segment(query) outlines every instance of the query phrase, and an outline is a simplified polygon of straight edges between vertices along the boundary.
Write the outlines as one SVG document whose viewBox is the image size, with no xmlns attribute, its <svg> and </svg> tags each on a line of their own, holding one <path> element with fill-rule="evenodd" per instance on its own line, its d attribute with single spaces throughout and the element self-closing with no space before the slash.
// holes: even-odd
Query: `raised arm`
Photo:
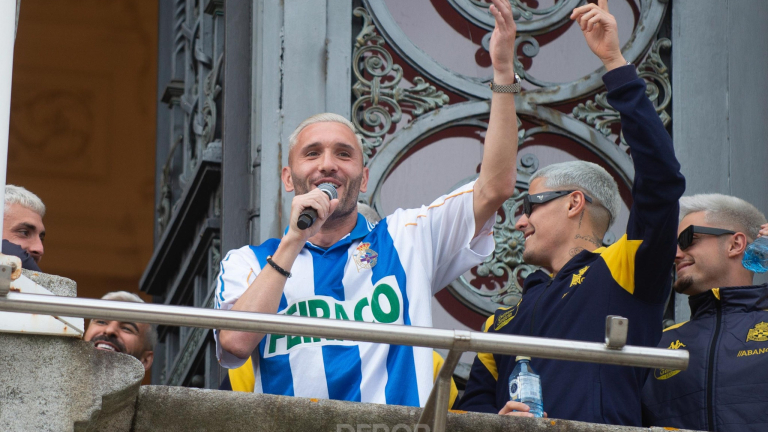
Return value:
<svg viewBox="0 0 768 432">
<path fill-rule="evenodd" d="M 608 103 L 621 114 L 622 135 L 629 146 L 635 170 L 632 192 L 633 202 L 625 235 L 603 255 L 607 263 L 621 268 L 611 268 L 612 273 L 635 275 L 620 282 L 623 288 L 638 298 L 652 302 L 666 301 L 669 285 L 670 271 L 675 252 L 678 212 L 678 201 L 685 189 L 685 180 L 680 171 L 680 165 L 675 156 L 672 141 L 652 103 L 646 95 L 646 83 L 638 77 L 634 67 L 627 64 L 620 51 L 616 21 L 608 11 L 607 0 L 599 0 L 598 4 L 589 4 L 575 9 L 571 17 L 579 23 L 590 48 L 601 60 L 608 71 L 603 77 L 608 93 Z"/>
<path fill-rule="evenodd" d="M 484 225 L 513 193 L 516 179 L 516 162 L 518 142 L 514 94 L 494 92 L 492 96 L 489 124 L 485 140 L 480 175 L 474 186 L 474 197 L 475 237 Z M 496 85 L 507 85 L 515 83 L 514 62 L 514 45 L 516 29 L 509 0 L 493 0 L 493 4 L 489 8 L 496 22 L 490 43 L 490 51 L 494 72 L 493 80 Z"/>
<path fill-rule="evenodd" d="M 609 71 L 628 64 L 621 52 L 618 35 L 616 20 L 608 11 L 608 0 L 598 0 L 598 4 L 589 4 L 574 9 L 570 18 L 578 23 L 583 33 L 587 43 L 592 52 L 602 61 L 607 71 Z"/>
<path fill-rule="evenodd" d="M 684 180 L 679 171 L 681 167 L 675 157 L 672 141 L 653 105 L 646 95 L 646 86 L 644 81 L 638 77 L 634 67 L 626 62 L 620 50 L 616 20 L 608 11 L 607 0 L 599 0 L 597 4 L 590 4 L 574 9 L 571 16 L 581 27 L 588 45 L 595 55 L 599 57 L 608 72 L 602 77 L 608 91 L 608 102 L 621 114 L 622 133 L 629 146 L 636 172 L 633 193 L 633 199 L 650 197 L 655 202 L 677 202 L 679 189 L 684 186 Z"/>
</svg>

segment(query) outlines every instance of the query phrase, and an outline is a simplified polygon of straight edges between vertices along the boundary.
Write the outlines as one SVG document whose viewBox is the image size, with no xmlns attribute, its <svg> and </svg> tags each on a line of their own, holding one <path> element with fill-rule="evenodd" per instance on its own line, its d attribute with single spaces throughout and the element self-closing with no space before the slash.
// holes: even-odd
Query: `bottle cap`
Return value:
<svg viewBox="0 0 768 432">
<path fill-rule="evenodd" d="M 517 356 L 515 360 L 517 362 L 521 360 L 526 360 L 530 361 L 531 359 L 530 357 L 526 356 Z"/>
</svg>

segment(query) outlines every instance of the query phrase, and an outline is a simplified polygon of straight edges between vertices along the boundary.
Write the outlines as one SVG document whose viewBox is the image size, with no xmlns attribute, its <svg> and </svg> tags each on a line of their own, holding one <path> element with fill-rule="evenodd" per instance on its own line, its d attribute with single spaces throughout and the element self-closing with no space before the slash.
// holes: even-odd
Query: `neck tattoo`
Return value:
<svg viewBox="0 0 768 432">
<path fill-rule="evenodd" d="M 588 235 L 584 236 L 578 234 L 573 238 L 578 239 L 585 240 L 593 244 L 598 248 L 602 246 L 602 242 L 596 233 L 593 232 L 592 235 Z"/>
</svg>

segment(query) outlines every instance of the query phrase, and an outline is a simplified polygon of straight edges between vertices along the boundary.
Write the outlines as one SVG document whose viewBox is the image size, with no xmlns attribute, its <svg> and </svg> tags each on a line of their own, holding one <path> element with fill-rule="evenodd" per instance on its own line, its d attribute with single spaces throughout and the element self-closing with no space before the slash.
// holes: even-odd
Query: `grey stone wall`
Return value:
<svg viewBox="0 0 768 432">
<path fill-rule="evenodd" d="M 69 337 L 44 336 L 0 333 L 0 420 L 0 429 L 10 431 L 38 431 L 129 430 L 133 416 L 133 408 L 144 373 L 144 368 L 138 360 L 128 355 L 95 350 L 91 343 Z"/>
<path fill-rule="evenodd" d="M 25 269 L 22 269 L 22 274 L 34 282 L 50 291 L 55 295 L 60 296 L 73 297 L 77 297 L 77 286 L 76 282 L 70 279 L 63 277 Z"/>
<path fill-rule="evenodd" d="M 133 430 L 137 432 L 160 431 L 222 430 L 286 432 L 319 431 L 335 432 L 370 431 L 386 432 L 397 431 L 429 431 L 425 426 L 415 427 L 422 409 L 401 406 L 370 404 L 209 390 L 202 390 L 177 387 L 146 386 L 141 388 Z M 523 432 L 545 431 L 550 432 L 648 432 L 649 428 L 621 427 L 551 419 L 535 419 L 462 412 L 449 414 L 446 430 L 460 432 L 479 431 L 488 432 L 513 430 Z"/>
<path fill-rule="evenodd" d="M 380 432 L 429 431 L 425 426 L 416 426 L 421 413 L 421 408 L 388 405 L 370 404 L 167 386 L 139 386 L 145 372 L 140 362 L 129 355 L 96 350 L 91 343 L 67 337 L 8 334 L 0 334 L 0 429 L 11 431 L 201 431 L 235 430 L 291 432 L 312 431 L 376 431 Z M 449 414 L 447 425 L 448 431 L 499 431 L 640 432 L 648 429 L 601 425 L 553 419 L 532 419 L 474 413 L 459 412 Z"/>
</svg>

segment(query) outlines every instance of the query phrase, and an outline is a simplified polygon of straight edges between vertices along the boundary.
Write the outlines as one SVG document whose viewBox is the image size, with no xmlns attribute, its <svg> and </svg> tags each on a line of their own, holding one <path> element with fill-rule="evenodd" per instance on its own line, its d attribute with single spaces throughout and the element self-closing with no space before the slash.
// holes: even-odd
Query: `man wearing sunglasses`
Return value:
<svg viewBox="0 0 768 432">
<path fill-rule="evenodd" d="M 666 328 L 659 344 L 662 348 L 689 350 L 690 354 L 689 368 L 685 371 L 658 369 L 648 376 L 642 395 L 644 424 L 648 425 L 703 430 L 728 431 L 768 431 L 768 394 L 765 390 L 768 385 L 768 310 L 768 284 L 753 285 L 753 273 L 742 266 L 742 259 L 747 245 L 760 235 L 760 229 L 767 219 L 754 206 L 739 198 L 717 194 L 702 194 L 681 198 L 680 203 L 680 217 L 678 247 L 675 259 L 677 278 L 673 288 L 678 292 L 690 296 L 691 321 Z"/>
<path fill-rule="evenodd" d="M 603 342 L 606 315 L 620 315 L 629 318 L 628 345 L 656 346 L 662 334 L 662 316 L 671 288 L 671 270 L 674 257 L 679 200 L 686 187 L 673 150 L 672 141 L 646 93 L 646 84 L 621 55 L 615 19 L 608 13 L 606 2 L 601 0 L 598 5 L 589 4 L 575 9 L 571 18 L 579 23 L 591 49 L 602 61 L 608 72 L 603 76 L 610 105 L 620 113 L 623 136 L 629 145 L 635 169 L 631 208 L 625 235 L 608 247 L 603 247 L 603 237 L 618 215 L 621 201 L 616 181 L 602 168 L 586 161 L 574 161 L 547 166 L 533 175 L 516 228 L 525 235 L 524 261 L 544 268 L 526 278 L 518 305 L 497 311 L 485 324 L 485 331 L 499 333 L 598 342 Z M 532 358 L 531 364 L 541 377 L 544 410 L 550 417 L 590 422 L 638 426 L 642 424 L 640 394 L 649 369 Z M 510 375 L 515 365 L 515 357 L 480 353 L 475 361 L 459 409 L 514 415 L 530 415 L 526 406 L 510 401 L 508 386 Z"/>
</svg>

